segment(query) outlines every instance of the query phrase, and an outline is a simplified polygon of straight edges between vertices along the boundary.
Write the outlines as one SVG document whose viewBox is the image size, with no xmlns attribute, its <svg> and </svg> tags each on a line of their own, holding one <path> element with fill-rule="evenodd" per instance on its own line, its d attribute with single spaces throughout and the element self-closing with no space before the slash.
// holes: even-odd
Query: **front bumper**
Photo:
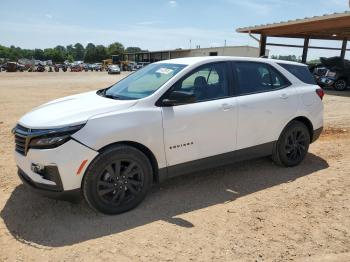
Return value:
<svg viewBox="0 0 350 262">
<path fill-rule="evenodd" d="M 33 186 L 41 190 L 61 192 L 65 191 L 69 191 L 81 188 L 82 179 L 86 169 L 93 159 L 97 156 L 98 152 L 95 151 L 72 139 L 57 148 L 47 149 L 30 149 L 25 156 L 15 151 L 15 160 L 20 172 L 20 176 L 23 182 L 23 177 L 27 178 L 26 181 Z M 38 172 L 34 172 L 32 166 L 35 165 L 44 166 L 48 174 L 42 174 Z"/>
<path fill-rule="evenodd" d="M 68 201 L 76 201 L 81 200 L 82 196 L 80 188 L 79 189 L 69 190 L 68 191 L 58 190 L 58 187 L 39 183 L 33 181 L 28 175 L 24 173 L 24 171 L 19 168 L 18 169 L 18 175 L 21 180 L 29 189 L 35 193 L 51 198 L 56 199 Z"/>
</svg>

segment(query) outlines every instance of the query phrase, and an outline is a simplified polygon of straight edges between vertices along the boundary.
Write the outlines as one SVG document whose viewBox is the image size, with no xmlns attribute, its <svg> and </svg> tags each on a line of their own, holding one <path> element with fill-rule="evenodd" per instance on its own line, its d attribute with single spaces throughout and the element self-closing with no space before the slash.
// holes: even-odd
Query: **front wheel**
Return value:
<svg viewBox="0 0 350 262">
<path fill-rule="evenodd" d="M 292 121 L 283 131 L 278 140 L 275 146 L 273 154 L 273 159 L 275 163 L 282 166 L 291 167 L 295 166 L 301 163 L 307 154 L 310 142 L 310 134 L 308 128 L 302 123 L 298 121 Z"/>
<path fill-rule="evenodd" d="M 84 196 L 89 205 L 96 210 L 106 214 L 116 214 L 124 212 L 134 208 L 142 201 L 151 187 L 152 183 L 153 173 L 152 167 L 149 160 L 142 152 L 135 148 L 123 145 L 118 145 L 105 151 L 98 156 L 89 167 L 85 175 L 82 187 Z"/>
<path fill-rule="evenodd" d="M 334 84 L 334 86 L 335 90 L 339 91 L 343 91 L 347 88 L 347 84 L 346 80 L 342 79 L 337 80 Z"/>
</svg>

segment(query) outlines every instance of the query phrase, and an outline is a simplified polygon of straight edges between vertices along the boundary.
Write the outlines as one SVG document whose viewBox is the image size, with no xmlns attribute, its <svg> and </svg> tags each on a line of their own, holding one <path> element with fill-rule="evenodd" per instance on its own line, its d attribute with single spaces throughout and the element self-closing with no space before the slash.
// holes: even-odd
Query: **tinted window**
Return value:
<svg viewBox="0 0 350 262">
<path fill-rule="evenodd" d="M 237 75 L 239 83 L 239 94 L 245 94 L 269 91 L 282 88 L 289 85 L 289 81 L 276 70 L 267 64 L 254 62 L 237 62 L 236 65 Z"/>
<path fill-rule="evenodd" d="M 197 102 L 198 101 L 212 100 L 229 96 L 229 88 L 227 72 L 226 63 L 216 63 L 214 64 L 209 64 L 201 67 L 195 70 L 188 76 L 176 83 L 173 90 L 180 91 L 186 91 L 195 94 Z"/>
<path fill-rule="evenodd" d="M 298 65 L 287 64 L 279 63 L 279 65 L 286 69 L 288 71 L 296 77 L 303 82 L 307 84 L 316 84 L 314 79 L 308 68 L 306 66 Z"/>
</svg>

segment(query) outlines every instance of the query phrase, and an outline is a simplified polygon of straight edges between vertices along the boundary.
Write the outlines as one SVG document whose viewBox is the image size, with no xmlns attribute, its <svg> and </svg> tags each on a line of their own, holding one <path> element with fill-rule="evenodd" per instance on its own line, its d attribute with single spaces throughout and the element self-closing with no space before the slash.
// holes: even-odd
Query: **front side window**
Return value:
<svg viewBox="0 0 350 262">
<path fill-rule="evenodd" d="M 197 102 L 222 98 L 229 96 L 229 88 L 227 71 L 227 67 L 226 63 L 216 63 L 214 64 L 209 64 L 201 67 L 193 72 L 188 76 L 176 83 L 172 90 L 173 91 L 185 91 L 194 94 Z"/>
<path fill-rule="evenodd" d="M 171 64 L 161 63 L 159 64 L 151 64 L 145 67 L 123 79 L 105 91 L 104 96 L 113 98 L 118 99 L 127 99 L 125 100 L 140 99 L 146 97 L 152 94 L 183 69 L 187 65 L 177 64 Z"/>
<path fill-rule="evenodd" d="M 288 80 L 284 77 L 275 69 L 268 65 L 263 63 L 251 62 L 237 62 L 236 65 L 237 76 L 239 84 L 239 95 L 253 93 L 264 92 L 279 89 L 288 86 L 289 84 Z"/>
</svg>

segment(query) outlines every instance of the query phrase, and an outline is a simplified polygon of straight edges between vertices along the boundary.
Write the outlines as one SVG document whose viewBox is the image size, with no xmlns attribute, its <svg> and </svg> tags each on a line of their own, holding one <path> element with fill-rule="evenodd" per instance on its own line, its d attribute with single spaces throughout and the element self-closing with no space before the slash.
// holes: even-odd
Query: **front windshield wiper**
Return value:
<svg viewBox="0 0 350 262">
<path fill-rule="evenodd" d="M 122 99 L 118 96 L 109 94 L 104 94 L 103 96 L 107 98 L 116 99 Z"/>
<path fill-rule="evenodd" d="M 121 99 L 120 97 L 116 95 L 108 94 L 106 93 L 108 89 L 102 89 L 104 90 L 100 90 L 96 93 L 99 95 L 107 98 L 116 99 Z"/>
</svg>

